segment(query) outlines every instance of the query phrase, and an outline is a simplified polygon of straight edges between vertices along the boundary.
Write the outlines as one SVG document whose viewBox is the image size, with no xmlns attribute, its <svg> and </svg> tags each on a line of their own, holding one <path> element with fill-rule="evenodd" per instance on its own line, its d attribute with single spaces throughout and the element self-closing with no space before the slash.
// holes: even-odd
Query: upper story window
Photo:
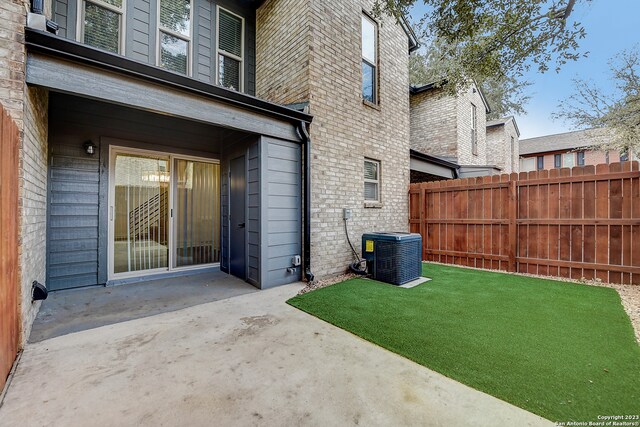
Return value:
<svg viewBox="0 0 640 427">
<path fill-rule="evenodd" d="M 581 152 L 577 152 L 577 162 L 578 166 L 584 166 L 585 164 L 585 152 L 583 151 L 579 151 Z"/>
<path fill-rule="evenodd" d="M 380 202 L 380 162 L 372 159 L 364 159 L 364 198 L 366 202 Z"/>
<path fill-rule="evenodd" d="M 472 155 L 478 155 L 478 149 L 477 126 L 477 107 L 473 104 L 471 104 L 471 135 Z"/>
<path fill-rule="evenodd" d="M 84 0 L 79 3 L 81 7 L 80 12 L 82 25 L 77 26 L 79 31 L 78 39 L 91 46 L 115 53 L 121 53 L 123 39 L 122 34 L 124 7 L 123 0 Z"/>
<path fill-rule="evenodd" d="M 543 170 L 544 168 L 544 156 L 537 156 L 537 170 Z"/>
<path fill-rule="evenodd" d="M 554 167 L 557 168 L 561 168 L 562 166 L 562 155 L 560 154 L 555 154 L 554 157 Z"/>
<path fill-rule="evenodd" d="M 168 70 L 183 74 L 190 74 L 190 62 L 191 22 L 191 5 L 190 0 L 160 0 L 159 4 L 158 47 L 159 45 L 158 65 Z"/>
<path fill-rule="evenodd" d="M 218 6 L 217 45 L 217 83 L 222 86 L 235 90 L 242 91 L 244 84 L 243 80 L 244 60 L 244 19 Z"/>
<path fill-rule="evenodd" d="M 574 153 L 567 153 L 563 154 L 563 166 L 566 167 L 570 168 L 575 166 L 575 158 Z"/>
<path fill-rule="evenodd" d="M 362 23 L 362 96 L 364 101 L 374 104 L 378 103 L 377 77 L 378 33 L 378 24 L 364 13 L 361 18 Z"/>
</svg>

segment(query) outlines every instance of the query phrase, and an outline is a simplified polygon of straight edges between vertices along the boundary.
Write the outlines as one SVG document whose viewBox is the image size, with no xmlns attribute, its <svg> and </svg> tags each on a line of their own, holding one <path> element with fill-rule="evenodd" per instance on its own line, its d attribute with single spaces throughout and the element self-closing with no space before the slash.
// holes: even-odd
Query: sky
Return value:
<svg viewBox="0 0 640 427">
<path fill-rule="evenodd" d="M 523 78 L 533 84 L 526 90 L 531 99 L 525 107 L 527 114 L 515 117 L 521 133 L 520 139 L 565 132 L 575 130 L 570 123 L 566 123 L 561 120 L 552 120 L 551 113 L 556 111 L 559 103 L 570 96 L 573 91 L 572 80 L 576 78 L 592 81 L 604 89 L 612 87 L 609 70 L 608 62 L 615 54 L 624 49 L 640 48 L 640 0 L 593 0 L 587 3 L 579 2 L 574 11 L 573 18 L 584 25 L 587 33 L 586 38 L 580 40 L 580 52 L 589 51 L 589 56 L 564 65 L 558 74 L 553 68 L 542 75 L 533 67 Z M 425 12 L 426 8 L 421 0 L 417 0 L 411 12 L 412 21 L 417 21 Z"/>
</svg>

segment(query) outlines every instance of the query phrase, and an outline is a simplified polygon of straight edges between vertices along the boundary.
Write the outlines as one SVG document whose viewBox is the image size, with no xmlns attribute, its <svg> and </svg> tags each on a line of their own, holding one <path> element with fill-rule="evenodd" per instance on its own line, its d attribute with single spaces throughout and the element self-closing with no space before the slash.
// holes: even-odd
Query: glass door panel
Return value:
<svg viewBox="0 0 640 427">
<path fill-rule="evenodd" d="M 220 261 L 220 208 L 219 204 L 220 196 L 220 168 L 219 164 L 180 159 L 175 159 L 174 168 L 175 183 L 174 204 L 174 234 L 175 238 L 174 267 L 182 267 L 216 263 Z"/>
<path fill-rule="evenodd" d="M 113 228 L 114 232 L 113 253 L 114 273 L 126 273 L 147 270 L 168 269 L 169 243 L 169 188 L 170 174 L 168 157 L 152 156 L 118 153 L 115 158 L 114 201 Z"/>
</svg>

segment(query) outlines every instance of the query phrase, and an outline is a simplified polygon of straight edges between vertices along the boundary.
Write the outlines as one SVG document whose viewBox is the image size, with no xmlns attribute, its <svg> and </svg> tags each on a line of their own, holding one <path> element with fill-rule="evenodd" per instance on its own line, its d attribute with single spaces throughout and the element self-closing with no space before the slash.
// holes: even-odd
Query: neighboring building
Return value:
<svg viewBox="0 0 640 427">
<path fill-rule="evenodd" d="M 446 95 L 443 89 L 432 83 L 418 87 L 411 87 L 411 148 L 417 152 L 436 157 L 460 166 L 459 171 L 460 177 L 466 177 L 498 174 L 501 170 L 489 162 L 486 133 L 486 115 L 490 112 L 490 108 L 482 92 L 474 82 L 468 88 L 457 96 Z"/>
<path fill-rule="evenodd" d="M 2 1 L 4 44 L 0 56 L 0 99 L 22 131 L 20 156 L 20 277 L 23 343 L 39 305 L 31 303 L 31 283 L 38 280 L 52 290 L 120 283 L 220 269 L 262 288 L 345 272 L 352 256 L 344 232 L 342 208 L 352 208 L 351 232 L 355 237 L 366 231 L 407 231 L 410 148 L 408 53 L 417 43 L 407 24 L 388 17 L 375 18 L 362 11 L 371 10 L 375 1 L 283 0 L 250 1 L 210 0 L 63 0 L 33 1 L 34 12 L 27 15 L 22 0 Z M 482 117 L 486 108 L 476 101 Z M 58 36 L 50 33 L 58 24 Z"/>
<path fill-rule="evenodd" d="M 520 133 L 514 116 L 509 117 L 488 121 L 486 127 L 487 149 L 487 162 L 500 168 L 502 173 L 506 173 L 519 172 L 519 139 Z"/>
<path fill-rule="evenodd" d="M 625 161 L 636 158 L 635 154 L 622 153 L 615 151 L 594 150 L 593 146 L 606 139 L 606 131 L 599 129 L 587 129 L 520 140 L 520 171 L 525 172 L 540 170 L 548 170 L 556 168 L 603 164 Z"/>
</svg>

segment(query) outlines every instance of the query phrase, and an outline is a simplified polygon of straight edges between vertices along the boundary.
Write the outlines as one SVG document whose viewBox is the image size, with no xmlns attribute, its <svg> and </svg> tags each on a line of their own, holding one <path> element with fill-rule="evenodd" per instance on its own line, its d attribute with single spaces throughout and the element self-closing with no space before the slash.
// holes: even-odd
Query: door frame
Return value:
<svg viewBox="0 0 640 427">
<path fill-rule="evenodd" d="M 141 277 L 165 273 L 187 271 L 195 271 L 220 266 L 220 262 L 191 266 L 173 267 L 176 246 L 176 242 L 174 237 L 176 224 L 175 224 L 173 212 L 175 208 L 174 203 L 174 194 L 175 176 L 174 159 L 189 160 L 220 165 L 220 160 L 196 156 L 177 154 L 169 152 L 154 150 L 135 148 L 117 145 L 109 145 L 108 182 L 108 194 L 107 213 L 106 217 L 108 224 L 107 251 L 107 262 L 108 266 L 107 277 L 108 281 Z M 169 207 L 168 230 L 168 267 L 121 273 L 114 273 L 114 258 L 113 253 L 115 244 L 114 239 L 115 235 L 114 224 L 115 186 L 115 159 L 118 154 L 132 154 L 154 156 L 167 158 L 169 163 Z M 222 226 L 218 231 L 222 243 Z M 222 200 L 218 200 L 219 207 Z"/>
</svg>

